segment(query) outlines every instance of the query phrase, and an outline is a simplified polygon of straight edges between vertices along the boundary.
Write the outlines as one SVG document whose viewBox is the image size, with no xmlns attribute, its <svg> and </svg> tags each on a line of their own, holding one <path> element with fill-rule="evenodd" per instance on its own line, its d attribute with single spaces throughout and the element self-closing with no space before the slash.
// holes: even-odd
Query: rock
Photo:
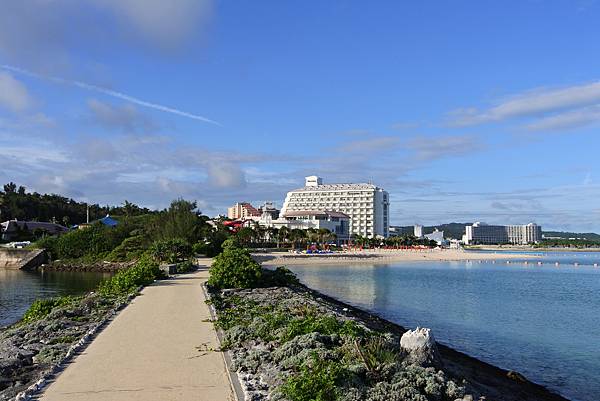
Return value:
<svg viewBox="0 0 600 401">
<path fill-rule="evenodd" d="M 507 373 L 507 377 L 517 382 L 521 382 L 522 383 L 527 382 L 527 379 L 521 374 L 515 371 L 512 371 L 512 370 Z"/>
<path fill-rule="evenodd" d="M 410 330 L 404 333 L 400 340 L 401 349 L 406 353 L 405 361 L 409 363 L 416 364 L 422 366 L 431 366 L 439 368 L 443 365 L 432 333 L 430 329 L 417 327 L 415 330 Z"/>
</svg>

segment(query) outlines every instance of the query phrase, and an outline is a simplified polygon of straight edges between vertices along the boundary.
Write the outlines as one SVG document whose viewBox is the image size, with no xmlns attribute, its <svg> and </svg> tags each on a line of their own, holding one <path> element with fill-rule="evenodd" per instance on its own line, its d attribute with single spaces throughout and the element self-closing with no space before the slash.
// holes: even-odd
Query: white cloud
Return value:
<svg viewBox="0 0 600 401">
<path fill-rule="evenodd" d="M 155 45 L 165 48 L 171 48 L 180 44 L 190 37 L 198 27 L 204 26 L 211 20 L 213 9 L 212 0 L 94 0 L 97 5 L 111 10 L 125 29 L 133 27 L 137 35 Z"/>
<path fill-rule="evenodd" d="M 33 102 L 31 97 L 27 89 L 21 82 L 17 80 L 9 73 L 0 71 L 0 106 L 4 107 L 14 112 L 22 112 L 30 108 Z"/>
<path fill-rule="evenodd" d="M 63 68 L 69 64 L 68 59 L 71 52 L 84 47 L 93 47 L 112 41 L 127 45 L 132 39 L 143 44 L 152 49 L 172 51 L 181 48 L 183 44 L 190 42 L 194 34 L 203 31 L 212 20 L 213 8 L 213 0 L 90 0 L 86 1 L 68 0 L 19 0 L 19 1 L 1 1 L 0 24 L 0 56 L 20 64 L 32 65 L 52 71 L 55 67 Z M 195 38 L 195 43 L 203 38 Z"/>
<path fill-rule="evenodd" d="M 246 179 L 245 174 L 242 169 L 238 165 L 226 162 L 220 162 L 217 161 L 213 162 L 209 162 L 207 166 L 208 182 L 212 185 L 219 188 L 244 188 L 246 185 Z"/>
<path fill-rule="evenodd" d="M 524 128 L 530 131 L 557 131 L 577 128 L 596 123 L 600 121 L 600 105 L 596 105 L 587 107 L 579 109 L 573 110 L 542 118 L 538 120 L 525 125 Z"/>
<path fill-rule="evenodd" d="M 515 95 L 490 108 L 481 110 L 474 108 L 463 109 L 452 112 L 450 116 L 450 125 L 463 126 L 502 121 L 514 118 L 538 116 L 559 111 L 600 103 L 600 82 L 593 82 L 588 84 L 578 85 L 557 89 L 538 89 Z"/>
</svg>

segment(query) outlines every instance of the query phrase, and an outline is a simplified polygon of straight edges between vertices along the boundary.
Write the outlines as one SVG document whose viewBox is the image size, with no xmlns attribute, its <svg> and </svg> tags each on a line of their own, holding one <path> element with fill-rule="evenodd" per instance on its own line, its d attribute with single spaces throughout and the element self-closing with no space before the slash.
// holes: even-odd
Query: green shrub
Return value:
<svg viewBox="0 0 600 401">
<path fill-rule="evenodd" d="M 229 248 L 240 248 L 242 247 L 238 237 L 236 236 L 232 236 L 223 241 L 224 242 L 220 245 L 223 250 Z"/>
<path fill-rule="evenodd" d="M 262 286 L 267 287 L 279 287 L 295 285 L 299 284 L 299 280 L 294 273 L 285 267 L 281 266 L 273 270 L 267 269 L 263 269 Z"/>
<path fill-rule="evenodd" d="M 339 393 L 337 384 L 344 376 L 344 371 L 339 363 L 320 359 L 314 354 L 310 360 L 302 365 L 300 372 L 296 375 L 289 376 L 285 382 L 278 390 L 291 401 L 335 401 L 338 397 Z"/>
<path fill-rule="evenodd" d="M 246 250 L 237 248 L 225 248 L 222 253 L 215 257 L 210 270 L 210 277 L 208 281 L 208 285 L 218 288 L 250 288 L 255 286 L 259 283 L 262 276 L 262 270 L 259 264 L 254 261 Z"/>
<path fill-rule="evenodd" d="M 90 260 L 96 260 L 101 259 L 123 242 L 124 239 L 128 237 L 132 227 L 127 224 L 120 224 L 115 227 L 108 227 L 100 223 L 96 223 L 87 228 L 72 231 L 57 237 L 47 237 L 43 238 L 36 243 L 36 247 L 45 248 L 50 252 L 52 259 L 75 259 L 84 258 Z"/>
<path fill-rule="evenodd" d="M 152 245 L 150 250 L 155 259 L 162 262 L 172 263 L 176 263 L 192 256 L 192 248 L 186 240 L 181 238 L 174 238 L 165 240 L 155 241 Z"/>
<path fill-rule="evenodd" d="M 327 335 L 337 334 L 355 337 L 363 333 L 363 329 L 358 324 L 351 320 L 341 321 L 332 315 L 318 316 L 311 312 L 309 315 L 292 319 L 288 324 L 282 338 L 283 341 L 288 341 L 297 336 L 315 332 Z"/>
<path fill-rule="evenodd" d="M 186 273 L 192 271 L 194 268 L 194 264 L 189 260 L 185 260 L 187 261 L 180 262 L 176 264 L 176 273 Z"/>
<path fill-rule="evenodd" d="M 75 298 L 70 296 L 64 296 L 62 297 L 46 299 L 39 299 L 33 302 L 29 309 L 25 313 L 23 317 L 22 322 L 27 323 L 35 321 L 43 318 L 52 312 L 55 308 L 64 306 L 68 306 L 74 302 Z"/>
<path fill-rule="evenodd" d="M 144 252 L 147 248 L 148 244 L 148 239 L 146 235 L 137 235 L 124 239 L 117 247 L 113 249 L 107 257 L 107 260 L 112 261 L 126 261 L 133 260 L 140 257 Z"/>
<path fill-rule="evenodd" d="M 125 270 L 120 271 L 112 277 L 102 282 L 99 287 L 99 291 L 102 295 L 109 296 L 120 296 L 134 293 L 140 286 L 144 286 L 152 283 L 153 281 L 164 277 L 164 273 L 160 270 L 157 262 L 147 255 L 143 255 L 137 263 L 137 264 Z"/>
</svg>

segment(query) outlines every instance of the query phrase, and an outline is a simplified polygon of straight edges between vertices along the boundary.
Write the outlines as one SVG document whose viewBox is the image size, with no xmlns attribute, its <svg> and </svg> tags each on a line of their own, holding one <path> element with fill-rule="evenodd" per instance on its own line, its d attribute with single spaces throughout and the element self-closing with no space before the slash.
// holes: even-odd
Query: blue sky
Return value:
<svg viewBox="0 0 600 401">
<path fill-rule="evenodd" d="M 283 201 L 286 191 L 301 186 L 305 175 L 319 174 L 327 182 L 373 182 L 390 191 L 392 224 L 435 224 L 453 221 L 485 221 L 489 223 L 524 223 L 535 221 L 548 229 L 600 231 L 600 136 L 600 2 L 580 0 L 410 2 L 304 1 L 214 2 L 206 0 L 163 1 L 159 0 L 27 0 L 19 2 L 1 1 L 0 32 L 0 182 L 14 181 L 39 192 L 56 192 L 82 200 L 113 204 L 128 200 L 152 207 L 163 207 L 178 196 L 197 200 L 202 211 L 214 216 L 236 201 Z"/>
</svg>

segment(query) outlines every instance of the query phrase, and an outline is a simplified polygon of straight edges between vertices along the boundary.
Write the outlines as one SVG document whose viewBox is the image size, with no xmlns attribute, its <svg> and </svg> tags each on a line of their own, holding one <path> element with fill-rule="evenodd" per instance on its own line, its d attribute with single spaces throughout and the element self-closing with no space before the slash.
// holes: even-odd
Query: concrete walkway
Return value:
<svg viewBox="0 0 600 401">
<path fill-rule="evenodd" d="M 46 401 L 94 400 L 145 400 L 169 400 L 230 401 L 235 399 L 233 390 L 224 362 L 223 354 L 210 350 L 218 348 L 218 341 L 212 323 L 203 321 L 211 317 L 200 285 L 208 278 L 207 268 L 211 259 L 201 259 L 200 263 L 206 267 L 197 272 L 158 282 L 145 288 L 98 336 L 57 378 L 38 399 Z"/>
</svg>

